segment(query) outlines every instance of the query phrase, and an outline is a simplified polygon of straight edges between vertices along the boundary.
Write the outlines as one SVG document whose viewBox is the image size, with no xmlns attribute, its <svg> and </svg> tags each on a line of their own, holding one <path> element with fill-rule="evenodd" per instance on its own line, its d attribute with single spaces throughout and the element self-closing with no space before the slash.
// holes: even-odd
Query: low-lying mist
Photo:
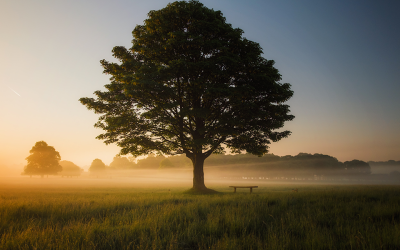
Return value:
<svg viewBox="0 0 400 250">
<path fill-rule="evenodd" d="M 277 156 L 270 153 L 260 158 L 250 154 L 232 155 L 213 155 L 206 159 L 204 166 L 205 184 L 209 187 L 221 185 L 268 185 L 280 183 L 309 184 L 400 184 L 400 161 L 374 162 L 365 162 L 356 160 L 345 162 L 341 162 L 329 155 L 301 153 L 295 156 Z M 140 160 L 118 156 L 114 157 L 113 161 L 108 167 L 99 159 L 95 159 L 87 172 L 80 167 L 69 161 L 60 161 L 63 170 L 54 175 L 41 175 L 24 172 L 24 169 L 8 168 L 0 165 L 0 185 L 4 184 L 16 186 L 40 186 L 55 187 L 59 186 L 102 187 L 122 186 L 148 188 L 192 187 L 193 173 L 190 160 L 183 155 L 169 157 L 150 155 L 148 157 Z"/>
<path fill-rule="evenodd" d="M 0 186 L 26 187 L 41 187 L 46 188 L 69 187 L 87 188 L 104 187 L 120 187 L 169 189 L 175 187 L 182 187 L 191 188 L 193 175 L 191 168 L 183 168 L 181 169 L 152 169 L 148 170 L 144 169 L 120 170 L 106 171 L 99 173 L 82 172 L 80 176 L 63 176 L 59 175 L 39 176 L 28 176 L 19 174 L 15 171 L 1 172 L 0 182 Z M 310 175 L 306 172 L 298 171 L 286 172 L 288 171 L 258 171 L 249 169 L 247 170 L 240 169 L 234 170 L 231 165 L 228 167 L 221 166 L 217 167 L 205 167 L 204 171 L 205 175 L 205 184 L 210 188 L 218 186 L 245 185 L 254 185 L 263 186 L 279 184 L 293 184 L 297 185 L 324 184 L 339 184 L 347 185 L 351 184 L 374 185 L 400 184 L 400 176 L 394 176 L 386 174 L 377 175 L 373 174 L 361 176 L 329 175 Z"/>
</svg>

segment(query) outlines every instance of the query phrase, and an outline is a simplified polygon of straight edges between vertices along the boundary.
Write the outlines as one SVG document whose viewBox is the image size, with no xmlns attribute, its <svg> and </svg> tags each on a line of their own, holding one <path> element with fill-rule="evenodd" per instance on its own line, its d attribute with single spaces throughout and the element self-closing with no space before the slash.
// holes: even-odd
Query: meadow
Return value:
<svg viewBox="0 0 400 250">
<path fill-rule="evenodd" d="M 308 185 L 298 186 L 277 184 L 261 185 L 250 194 L 248 189 L 239 189 L 235 194 L 226 184 L 208 185 L 221 193 L 209 195 L 192 195 L 183 193 L 189 187 L 175 186 L 146 188 L 125 186 L 91 187 L 70 186 L 52 187 L 36 185 L 16 186 L 0 185 L 0 249 L 400 249 L 400 186 L 358 186 Z M 299 192 L 293 192 L 292 188 L 298 188 Z"/>
</svg>

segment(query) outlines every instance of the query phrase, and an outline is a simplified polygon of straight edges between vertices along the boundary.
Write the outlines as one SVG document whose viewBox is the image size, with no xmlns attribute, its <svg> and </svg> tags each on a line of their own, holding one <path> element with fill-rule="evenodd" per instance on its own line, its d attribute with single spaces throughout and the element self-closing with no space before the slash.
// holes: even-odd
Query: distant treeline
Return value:
<svg viewBox="0 0 400 250">
<path fill-rule="evenodd" d="M 291 175 L 356 175 L 367 175 L 371 173 L 371 167 L 369 163 L 363 161 L 357 160 L 342 162 L 331 156 L 322 154 L 316 154 L 300 153 L 295 156 L 279 156 L 272 154 L 267 154 L 262 157 L 258 157 L 250 154 L 227 155 L 223 154 L 216 155 L 212 155 L 206 159 L 205 163 L 206 171 L 210 171 L 214 173 L 218 172 L 222 174 L 239 175 L 246 173 L 264 172 Z M 146 158 L 135 161 L 126 157 L 116 156 L 107 168 L 108 170 L 129 169 L 162 169 L 187 168 L 191 168 L 191 161 L 183 155 L 173 156 L 168 157 L 162 156 L 158 156 L 151 154 Z"/>
<path fill-rule="evenodd" d="M 206 160 L 206 166 L 221 166 L 220 171 L 228 172 L 221 168 L 223 166 L 233 173 L 235 173 L 242 169 L 250 174 L 255 173 L 266 173 L 271 176 L 277 176 L 281 175 L 290 176 L 305 176 L 316 175 L 320 176 L 337 175 L 367 175 L 371 173 L 371 169 L 369 164 L 359 160 L 355 160 L 343 162 L 338 161 L 336 158 L 328 155 L 318 154 L 299 153 L 298 155 L 294 156 L 287 155 L 282 157 L 272 154 L 268 154 L 262 157 L 259 157 L 248 154 L 234 155 L 214 155 Z"/>
<path fill-rule="evenodd" d="M 157 169 L 180 168 L 188 168 L 192 166 L 190 160 L 186 156 L 182 155 L 172 156 L 168 157 L 151 154 L 149 156 L 143 159 L 138 159 L 136 163 L 134 158 L 130 158 L 118 156 L 115 156 L 113 160 L 107 168 L 107 169 L 111 170 L 130 169 Z"/>
<path fill-rule="evenodd" d="M 390 161 L 376 161 L 378 162 L 372 161 L 367 162 L 372 166 L 378 166 L 376 167 L 383 166 L 381 167 L 386 166 L 395 166 L 400 167 L 400 161 L 388 160 Z"/>
</svg>

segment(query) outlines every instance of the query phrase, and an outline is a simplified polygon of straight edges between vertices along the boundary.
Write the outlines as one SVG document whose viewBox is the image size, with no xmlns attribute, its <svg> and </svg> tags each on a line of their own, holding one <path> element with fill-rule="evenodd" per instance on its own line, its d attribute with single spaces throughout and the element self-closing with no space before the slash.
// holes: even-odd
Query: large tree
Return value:
<svg viewBox="0 0 400 250">
<path fill-rule="evenodd" d="M 24 174 L 32 176 L 33 175 L 41 175 L 43 178 L 43 175 L 55 175 L 62 170 L 62 166 L 58 163 L 61 159 L 59 152 L 55 150 L 54 146 L 49 146 L 46 142 L 40 141 L 35 143 L 35 144 L 30 151 L 30 155 L 26 159 L 28 163 L 24 169 Z"/>
<path fill-rule="evenodd" d="M 274 66 L 274 61 L 263 58 L 261 48 L 258 43 L 250 41 L 242 36 L 243 31 L 228 24 L 221 12 L 207 8 L 197 1 L 181 1 L 168 4 L 165 8 L 157 11 L 150 11 L 143 25 L 137 25 L 133 32 L 133 46 L 129 49 L 119 46 L 113 47 L 113 55 L 120 63 L 112 63 L 105 60 L 101 61 L 105 73 L 111 75 L 111 83 L 106 85 L 106 91 L 95 91 L 96 98 L 80 98 L 81 104 L 101 115 L 95 126 L 106 131 L 97 137 L 107 144 L 114 143 L 121 147 L 121 155 L 130 153 L 135 156 L 145 155 L 151 152 L 170 155 L 185 154 L 193 162 L 193 190 L 206 191 L 203 168 L 204 160 L 213 153 L 220 153 L 227 149 L 235 153 L 246 151 L 261 156 L 268 152 L 268 144 L 288 136 L 291 131 L 275 131 L 283 126 L 285 121 L 293 120 L 294 116 L 289 114 L 289 106 L 284 103 L 294 95 L 289 83 L 280 83 L 281 75 Z"/>
</svg>

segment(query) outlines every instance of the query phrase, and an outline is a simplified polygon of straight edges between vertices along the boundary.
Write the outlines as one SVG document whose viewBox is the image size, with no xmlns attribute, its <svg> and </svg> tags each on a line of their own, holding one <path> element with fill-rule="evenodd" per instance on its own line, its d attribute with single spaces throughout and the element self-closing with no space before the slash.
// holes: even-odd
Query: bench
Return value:
<svg viewBox="0 0 400 250">
<path fill-rule="evenodd" d="M 252 189 L 254 188 L 258 188 L 258 186 L 230 186 L 228 187 L 234 188 L 234 193 L 236 193 L 236 188 L 250 188 L 250 193 L 252 193 Z"/>
</svg>

